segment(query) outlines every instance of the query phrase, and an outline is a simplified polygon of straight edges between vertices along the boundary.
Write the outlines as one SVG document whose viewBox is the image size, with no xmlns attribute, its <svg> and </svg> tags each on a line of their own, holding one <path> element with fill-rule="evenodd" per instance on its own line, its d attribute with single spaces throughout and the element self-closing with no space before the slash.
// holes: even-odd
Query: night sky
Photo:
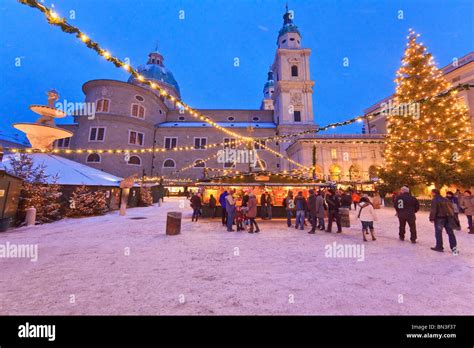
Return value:
<svg viewBox="0 0 474 348">
<path fill-rule="evenodd" d="M 67 19 L 120 58 L 129 57 L 133 66 L 144 64 L 148 54 L 156 45 L 165 58 L 164 63 L 173 73 L 179 84 L 184 101 L 197 108 L 258 109 L 262 98 L 262 91 L 268 69 L 274 58 L 277 34 L 282 25 L 285 1 L 267 0 L 129 0 L 70 0 L 53 2 L 57 11 L 62 16 L 68 17 L 71 10 L 75 11 L 75 19 Z M 302 35 L 302 47 L 312 48 L 311 63 L 311 76 L 315 83 L 313 99 L 315 121 L 321 125 L 350 118 L 394 92 L 393 80 L 405 47 L 408 28 L 414 28 L 435 58 L 436 63 L 441 67 L 473 50 L 474 42 L 473 22 L 474 2 L 470 0 L 432 1 L 411 0 L 403 1 L 373 0 L 336 1 L 332 0 L 304 1 L 289 1 L 289 8 L 295 12 L 294 20 Z M 32 104 L 46 104 L 46 90 L 54 88 L 60 92 L 60 101 L 82 102 L 84 98 L 81 87 L 86 81 L 99 78 L 126 80 L 129 75 L 90 50 L 72 35 L 65 34 L 59 28 L 49 25 L 41 12 L 12 0 L 0 0 L 0 116 L 2 120 L 0 129 L 3 134 L 14 132 L 11 123 L 33 121 L 37 118 L 27 107 Z M 361 124 L 336 129 L 338 133 L 360 132 Z M 349 67 L 342 66 L 344 57 L 349 58 Z M 15 67 L 15 58 L 21 58 L 21 67 Z M 240 61 L 240 67 L 233 67 L 236 56 Z M 184 11 L 185 20 L 179 18 L 180 11 Z M 397 19 L 402 10 L 404 19 Z M 63 122 L 73 121 L 70 117 Z"/>
</svg>

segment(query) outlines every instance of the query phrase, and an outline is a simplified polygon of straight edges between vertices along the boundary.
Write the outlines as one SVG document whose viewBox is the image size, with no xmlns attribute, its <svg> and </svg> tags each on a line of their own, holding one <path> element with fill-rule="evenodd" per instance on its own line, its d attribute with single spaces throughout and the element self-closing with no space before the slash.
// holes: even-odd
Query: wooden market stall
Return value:
<svg viewBox="0 0 474 348">
<path fill-rule="evenodd" d="M 203 202 L 203 217 L 211 217 L 212 213 L 209 207 L 209 199 L 212 194 L 217 199 L 217 216 L 221 216 L 221 208 L 219 202 L 219 197 L 224 191 L 232 189 L 236 191 L 235 196 L 242 198 L 246 192 L 252 191 L 256 195 L 258 206 L 258 214 L 260 217 L 261 200 L 261 195 L 265 192 L 271 195 L 273 204 L 272 213 L 273 217 L 286 217 L 286 213 L 283 202 L 289 191 L 292 191 L 295 197 L 300 190 L 306 198 L 309 196 L 308 190 L 312 189 L 317 190 L 323 188 L 335 187 L 331 184 L 328 184 L 320 181 L 291 175 L 282 173 L 271 173 L 259 171 L 261 172 L 256 172 L 216 177 L 196 183 L 196 186 L 202 194 Z"/>
</svg>

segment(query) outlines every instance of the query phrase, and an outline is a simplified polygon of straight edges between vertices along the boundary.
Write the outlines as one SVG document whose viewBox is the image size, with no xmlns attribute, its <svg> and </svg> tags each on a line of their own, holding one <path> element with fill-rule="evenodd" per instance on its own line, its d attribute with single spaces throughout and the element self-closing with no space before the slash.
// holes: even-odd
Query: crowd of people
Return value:
<svg viewBox="0 0 474 348">
<path fill-rule="evenodd" d="M 376 210 L 381 204 L 381 196 L 377 193 L 371 197 L 356 191 L 347 191 L 331 189 L 309 190 L 307 199 L 301 190 L 295 194 L 290 189 L 283 201 L 288 229 L 292 227 L 294 218 L 294 229 L 304 230 L 306 226 L 310 225 L 309 234 L 315 234 L 317 230 L 331 233 L 334 222 L 336 226 L 336 233 L 342 233 L 341 214 L 341 208 L 355 209 L 355 214 L 360 222 L 363 241 L 368 241 L 367 236 L 370 235 L 372 241 L 376 240 L 374 223 L 377 219 Z M 449 190 L 444 198 L 438 189 L 433 189 L 429 220 L 434 224 L 436 245 L 430 249 L 440 252 L 444 250 L 442 233 L 444 229 L 448 235 L 450 247 L 453 253 L 458 253 L 457 243 L 454 231 L 462 229 L 458 214 L 464 213 L 467 219 L 468 233 L 474 234 L 473 221 L 472 217 L 474 213 L 474 197 L 468 189 L 463 194 L 459 189 L 454 193 Z M 250 190 L 237 194 L 235 190 L 226 190 L 219 196 L 218 200 L 210 194 L 209 205 L 212 213 L 212 217 L 216 217 L 218 201 L 222 210 L 222 225 L 226 227 L 228 232 L 240 231 L 248 231 L 248 233 L 259 233 L 260 229 L 256 220 L 258 203 L 255 194 Z M 405 241 L 406 225 L 410 228 L 410 242 L 415 244 L 417 240 L 416 215 L 420 208 L 420 203 L 410 192 L 409 187 L 403 186 L 399 192 L 394 192 L 392 198 L 393 204 L 399 223 L 399 240 Z M 260 214 L 262 219 L 272 219 L 272 209 L 274 200 L 271 194 L 265 190 L 260 197 Z M 195 192 L 190 199 L 193 210 L 192 221 L 197 221 L 201 214 L 202 204 L 202 198 L 200 192 Z"/>
</svg>

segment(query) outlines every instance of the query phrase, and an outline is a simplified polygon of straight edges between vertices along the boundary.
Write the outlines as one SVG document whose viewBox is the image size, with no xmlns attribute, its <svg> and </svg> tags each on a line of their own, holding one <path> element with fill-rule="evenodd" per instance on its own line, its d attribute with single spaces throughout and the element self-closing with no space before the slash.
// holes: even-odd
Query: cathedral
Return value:
<svg viewBox="0 0 474 348">
<path fill-rule="evenodd" d="M 219 149 L 234 149 L 247 148 L 245 144 L 204 122 L 200 122 L 149 87 L 132 77 L 125 81 L 101 79 L 88 81 L 83 86 L 85 102 L 95 104 L 95 117 L 75 115 L 73 124 L 63 126 L 74 133 L 72 137 L 57 141 L 54 147 L 65 149 L 89 149 L 93 151 L 66 154 L 73 160 L 121 177 L 126 177 L 134 174 L 196 180 L 208 175 L 220 175 L 225 170 L 246 172 L 249 168 L 247 163 L 221 162 L 215 155 Z M 319 128 L 314 120 L 312 95 L 314 84 L 310 72 L 311 49 L 304 47 L 299 29 L 293 21 L 292 12 L 287 9 L 283 17 L 283 23 L 277 38 L 277 48 L 263 90 L 263 96 L 260 108 L 242 110 L 222 109 L 197 109 L 222 127 L 243 136 L 263 138 L 300 132 Z M 254 147 L 259 159 L 256 170 L 282 171 L 300 169 L 278 153 L 308 167 L 314 166 L 318 179 L 346 182 L 363 182 L 375 179 L 376 168 L 382 164 L 383 129 L 376 130 L 373 125 L 364 124 L 369 134 L 317 135 L 313 133 L 305 136 L 289 137 L 284 140 L 256 143 Z M 149 54 L 146 64 L 138 68 L 140 74 L 147 79 L 153 80 L 179 101 L 181 88 L 172 73 L 166 66 L 163 54 L 155 50 Z M 129 149 L 138 150 L 125 154 L 108 154 L 105 149 Z M 140 151 L 145 149 L 160 149 L 160 151 Z M 265 150 L 264 146 L 270 148 L 272 152 Z"/>
</svg>

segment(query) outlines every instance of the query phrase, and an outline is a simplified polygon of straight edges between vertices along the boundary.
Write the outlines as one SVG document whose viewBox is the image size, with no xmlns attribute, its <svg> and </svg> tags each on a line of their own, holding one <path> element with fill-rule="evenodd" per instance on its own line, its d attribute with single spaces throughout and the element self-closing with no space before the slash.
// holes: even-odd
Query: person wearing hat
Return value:
<svg viewBox="0 0 474 348">
<path fill-rule="evenodd" d="M 417 236 L 416 225 L 416 214 L 419 209 L 419 201 L 415 197 L 411 195 L 407 186 L 403 186 L 400 191 L 400 194 L 395 197 L 394 201 L 394 205 L 397 215 L 399 222 L 399 239 L 404 242 L 405 236 L 405 229 L 407 222 L 410 229 L 410 239 L 412 243 L 416 243 Z"/>
</svg>

